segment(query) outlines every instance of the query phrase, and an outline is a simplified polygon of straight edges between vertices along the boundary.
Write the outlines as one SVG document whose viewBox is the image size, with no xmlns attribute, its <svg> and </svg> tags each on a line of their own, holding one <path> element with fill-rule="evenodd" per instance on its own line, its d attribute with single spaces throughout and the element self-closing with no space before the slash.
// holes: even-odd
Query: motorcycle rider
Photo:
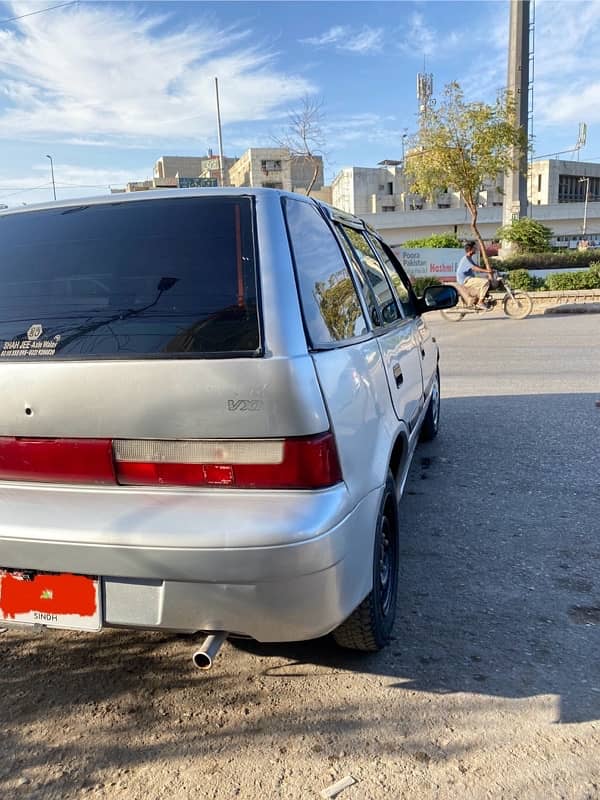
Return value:
<svg viewBox="0 0 600 800">
<path fill-rule="evenodd" d="M 475 241 L 467 241 L 465 244 L 465 254 L 459 262 L 457 269 L 456 275 L 459 291 L 468 305 L 475 304 L 478 309 L 488 310 L 483 301 L 489 289 L 492 275 L 492 271 L 479 266 L 474 259 L 477 251 L 477 247 Z M 474 273 L 482 273 L 487 275 L 487 278 L 477 277 Z"/>
</svg>

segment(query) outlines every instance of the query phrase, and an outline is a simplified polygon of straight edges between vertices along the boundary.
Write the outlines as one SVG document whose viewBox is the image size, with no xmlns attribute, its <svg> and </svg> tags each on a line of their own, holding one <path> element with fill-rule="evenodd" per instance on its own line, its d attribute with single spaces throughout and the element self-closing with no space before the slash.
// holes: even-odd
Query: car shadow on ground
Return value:
<svg viewBox="0 0 600 800">
<path fill-rule="evenodd" d="M 390 667 L 389 653 L 343 657 L 329 639 L 289 646 L 241 645 L 257 652 L 295 658 L 299 675 L 302 663 L 315 663 L 398 676 L 402 689 L 443 693 L 465 692 L 494 697 L 523 698 L 541 695 L 559 695 L 559 723 L 600 720 L 600 551 L 598 547 L 598 509 L 600 505 L 600 456 L 596 442 L 600 413 L 591 394 L 559 394 L 539 396 L 504 396 L 445 399 L 442 404 L 443 428 L 436 442 L 418 447 L 401 506 L 401 562 L 398 613 Z"/>
</svg>

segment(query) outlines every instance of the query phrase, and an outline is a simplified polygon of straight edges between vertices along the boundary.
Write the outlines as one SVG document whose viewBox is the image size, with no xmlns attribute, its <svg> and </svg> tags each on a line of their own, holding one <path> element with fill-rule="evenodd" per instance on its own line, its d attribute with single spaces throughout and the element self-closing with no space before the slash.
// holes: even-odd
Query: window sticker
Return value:
<svg viewBox="0 0 600 800">
<path fill-rule="evenodd" d="M 44 332 L 41 324 L 37 323 L 31 325 L 27 331 L 26 338 L 8 341 L 4 342 L 2 350 L 0 353 L 0 358 L 19 357 L 17 358 L 30 357 L 47 357 L 54 356 L 61 337 L 60 335 L 56 335 L 49 339 L 42 338 Z"/>
</svg>

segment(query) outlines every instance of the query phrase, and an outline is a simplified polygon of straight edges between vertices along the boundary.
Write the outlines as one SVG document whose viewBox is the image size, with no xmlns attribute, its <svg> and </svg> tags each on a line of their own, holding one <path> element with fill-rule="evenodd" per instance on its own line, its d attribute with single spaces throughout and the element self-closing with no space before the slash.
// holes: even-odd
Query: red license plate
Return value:
<svg viewBox="0 0 600 800">
<path fill-rule="evenodd" d="M 99 578 L 65 573 L 59 574 L 21 571 L 0 568 L 0 620 L 59 628 L 93 631 L 98 631 L 101 627 Z"/>
</svg>

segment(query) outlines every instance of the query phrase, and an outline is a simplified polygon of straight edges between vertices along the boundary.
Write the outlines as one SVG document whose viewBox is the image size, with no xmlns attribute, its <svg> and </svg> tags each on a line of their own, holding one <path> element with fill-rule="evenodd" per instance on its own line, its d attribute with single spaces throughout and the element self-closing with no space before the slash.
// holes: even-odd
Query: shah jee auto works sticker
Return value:
<svg viewBox="0 0 600 800">
<path fill-rule="evenodd" d="M 43 329 L 42 325 L 37 323 L 30 326 L 27 332 L 25 339 L 19 340 L 5 341 L 0 354 L 0 358 L 15 357 L 45 357 L 54 356 L 56 351 L 57 346 L 61 339 L 60 335 L 56 335 L 50 339 L 42 339 Z"/>
</svg>

